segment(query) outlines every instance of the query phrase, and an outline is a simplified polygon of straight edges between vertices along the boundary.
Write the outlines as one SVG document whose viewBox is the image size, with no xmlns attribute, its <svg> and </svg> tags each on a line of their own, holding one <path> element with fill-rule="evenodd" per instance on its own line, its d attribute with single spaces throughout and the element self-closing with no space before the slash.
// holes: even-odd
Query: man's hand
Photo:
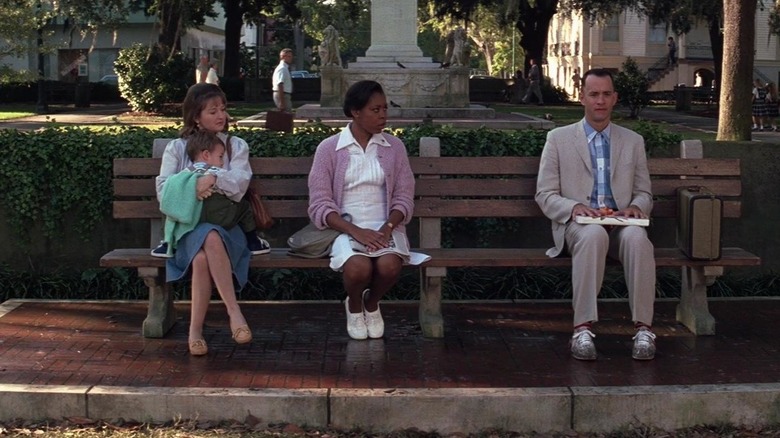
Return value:
<svg viewBox="0 0 780 438">
<path fill-rule="evenodd" d="M 632 218 L 647 218 L 647 215 L 642 212 L 639 208 L 634 205 L 631 205 L 622 210 L 613 211 L 612 209 L 606 207 L 597 209 L 588 207 L 580 203 L 581 204 L 576 204 L 572 210 L 572 221 L 578 216 L 598 217 L 607 216 L 616 216 Z"/>
<path fill-rule="evenodd" d="M 633 218 L 647 218 L 647 215 L 642 212 L 637 206 L 631 205 L 624 209 L 614 212 L 614 216 L 619 216 Z"/>
<path fill-rule="evenodd" d="M 574 220 L 577 216 L 598 217 L 611 215 L 613 213 L 611 209 L 601 209 L 591 208 L 581 203 L 579 203 L 574 206 L 572 210 L 571 219 Z"/>
</svg>

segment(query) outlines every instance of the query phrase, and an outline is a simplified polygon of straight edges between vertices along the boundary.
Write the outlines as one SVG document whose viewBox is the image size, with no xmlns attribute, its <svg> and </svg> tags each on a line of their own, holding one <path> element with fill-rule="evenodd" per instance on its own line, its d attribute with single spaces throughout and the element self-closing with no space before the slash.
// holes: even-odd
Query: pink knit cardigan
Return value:
<svg viewBox="0 0 780 438">
<path fill-rule="evenodd" d="M 329 213 L 334 212 L 342 214 L 344 180 L 349 161 L 348 147 L 336 150 L 340 133 L 321 141 L 316 150 L 312 167 L 308 177 L 309 197 L 308 213 L 311 220 L 319 229 L 327 228 L 326 218 Z M 378 151 L 378 161 L 385 174 L 386 187 L 388 203 L 387 208 L 387 216 L 394 209 L 404 214 L 404 220 L 398 226 L 400 231 L 405 231 L 404 225 L 411 220 L 414 207 L 414 178 L 403 141 L 389 134 L 381 133 L 389 143 L 390 147 L 379 146 Z"/>
</svg>

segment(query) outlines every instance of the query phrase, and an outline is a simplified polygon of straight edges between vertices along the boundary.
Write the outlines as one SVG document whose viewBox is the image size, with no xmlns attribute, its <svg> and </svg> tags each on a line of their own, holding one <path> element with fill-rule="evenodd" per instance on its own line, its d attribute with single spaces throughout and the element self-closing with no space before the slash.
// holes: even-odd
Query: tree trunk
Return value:
<svg viewBox="0 0 780 438">
<path fill-rule="evenodd" d="M 520 1 L 519 10 L 519 18 L 517 22 L 517 28 L 521 35 L 519 45 L 523 48 L 525 55 L 524 70 L 527 74 L 530 68 L 530 59 L 535 59 L 540 67 L 546 63 L 545 50 L 550 23 L 557 10 L 558 0 L 537 0 L 533 5 L 526 1 Z"/>
<path fill-rule="evenodd" d="M 243 13 L 238 1 L 223 1 L 225 16 L 225 26 L 224 30 L 225 38 L 225 48 L 223 74 L 224 77 L 235 78 L 240 78 L 240 44 Z"/>
<path fill-rule="evenodd" d="M 717 140 L 728 141 L 744 141 L 751 140 L 751 105 L 752 74 L 754 58 L 756 0 L 724 0 L 724 37 L 723 64 L 729 68 L 722 68 L 722 73 Z"/>
<path fill-rule="evenodd" d="M 158 43 L 167 49 L 171 54 L 181 49 L 182 18 L 180 12 L 178 2 L 163 2 L 160 7 L 161 11 L 159 14 L 161 27 L 158 39 Z"/>
<path fill-rule="evenodd" d="M 477 31 L 476 36 L 473 32 L 469 37 L 476 45 L 476 47 L 479 47 L 480 51 L 485 57 L 487 71 L 489 75 L 493 75 L 493 52 L 492 48 L 488 43 L 486 38 L 482 38 L 482 36 Z"/>
</svg>

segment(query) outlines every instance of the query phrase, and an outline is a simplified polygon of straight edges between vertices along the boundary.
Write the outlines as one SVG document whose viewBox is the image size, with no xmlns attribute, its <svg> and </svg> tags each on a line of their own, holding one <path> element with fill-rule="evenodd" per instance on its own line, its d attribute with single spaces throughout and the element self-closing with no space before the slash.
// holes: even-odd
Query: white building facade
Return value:
<svg viewBox="0 0 780 438">
<path fill-rule="evenodd" d="M 63 32 L 62 25 L 56 23 L 51 26 L 52 35 L 45 40 L 47 45 L 57 47 L 56 52 L 44 56 L 44 77 L 48 80 L 67 82 L 88 81 L 95 82 L 105 75 L 114 74 L 113 64 L 117 57 L 120 49 L 139 43 L 150 45 L 157 41 L 159 33 L 156 17 L 148 17 L 141 13 L 136 13 L 131 15 L 125 23 L 116 30 L 101 30 L 95 34 L 90 33 L 83 36 L 75 34 L 71 36 L 67 31 Z M 197 62 L 203 54 L 218 64 L 218 69 L 221 73 L 225 47 L 224 36 L 225 19 L 220 4 L 216 2 L 214 10 L 220 14 L 215 18 L 207 18 L 203 27 L 189 29 L 181 39 L 182 51 Z M 36 48 L 36 35 L 31 35 L 29 39 L 31 50 L 26 56 L 1 58 L 0 63 L 5 64 L 16 70 L 37 71 L 38 63 Z"/>
<path fill-rule="evenodd" d="M 700 74 L 702 86 L 711 86 L 715 74 L 710 40 L 706 22 L 701 22 L 687 34 L 676 36 L 664 24 L 652 26 L 643 18 L 632 12 L 625 12 L 611 18 L 607 23 L 590 25 L 580 14 L 567 15 L 559 13 L 553 19 L 549 30 L 545 74 L 551 78 L 552 84 L 563 88 L 572 96 L 574 87 L 571 79 L 575 69 L 579 69 L 580 75 L 591 68 L 606 68 L 618 72 L 627 57 L 632 57 L 643 71 L 657 70 L 660 77 L 651 83 L 651 91 L 671 90 L 678 85 L 695 86 Z M 780 82 L 778 72 L 780 68 L 780 45 L 776 36 L 769 35 L 768 24 L 769 8 L 759 9 L 756 14 L 756 32 L 754 76 L 766 81 Z M 667 39 L 670 35 L 676 41 L 678 64 L 668 67 L 668 56 Z"/>
</svg>

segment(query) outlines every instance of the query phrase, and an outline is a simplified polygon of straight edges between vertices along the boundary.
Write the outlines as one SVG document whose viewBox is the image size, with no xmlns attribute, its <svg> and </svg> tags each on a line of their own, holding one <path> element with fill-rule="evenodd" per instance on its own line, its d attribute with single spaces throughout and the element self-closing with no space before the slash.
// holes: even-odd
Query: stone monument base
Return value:
<svg viewBox="0 0 780 438">
<path fill-rule="evenodd" d="M 361 80 L 375 80 L 381 84 L 391 106 L 395 108 L 448 109 L 469 109 L 469 71 L 466 67 L 448 68 L 439 68 L 433 64 L 426 68 L 400 67 L 391 64 L 381 66 L 377 63 L 356 63 L 345 69 L 339 66 L 326 66 L 321 69 L 321 104 L 322 108 L 343 106 L 344 94 L 351 85 Z"/>
<path fill-rule="evenodd" d="M 466 108 L 422 108 L 388 107 L 388 119 L 416 119 L 420 120 L 427 119 L 461 119 L 486 120 L 495 118 L 495 112 L 492 108 L 488 108 L 480 105 L 470 105 Z M 296 118 L 313 120 L 320 119 L 340 119 L 345 118 L 342 106 L 334 107 L 331 106 L 327 107 L 317 104 L 305 104 L 295 109 Z"/>
</svg>

